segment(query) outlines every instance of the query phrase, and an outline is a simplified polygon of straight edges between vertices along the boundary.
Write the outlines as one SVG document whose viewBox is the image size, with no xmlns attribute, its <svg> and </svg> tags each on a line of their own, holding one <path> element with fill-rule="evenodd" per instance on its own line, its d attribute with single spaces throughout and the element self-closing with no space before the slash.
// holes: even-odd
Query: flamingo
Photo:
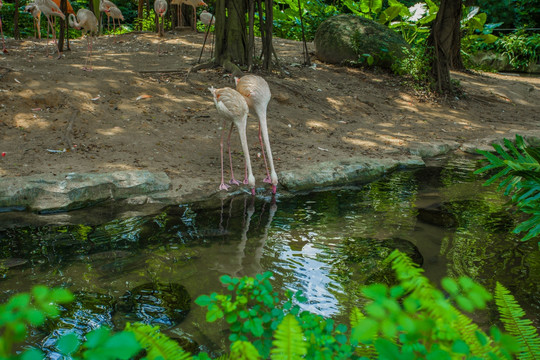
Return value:
<svg viewBox="0 0 540 360">
<path fill-rule="evenodd" d="M 100 0 L 100 3 L 99 8 L 100 12 L 105 12 L 106 16 L 107 14 L 108 22 L 108 31 L 110 31 L 110 9 L 112 8 L 116 8 L 117 6 L 113 3 L 111 1 L 105 0 Z M 100 20 L 101 18 L 101 13 L 100 15 Z"/>
<path fill-rule="evenodd" d="M 254 112 L 257 116 L 259 121 L 259 139 L 266 168 L 267 176 L 264 180 L 264 182 L 272 184 L 272 193 L 275 194 L 277 189 L 278 178 L 275 171 L 271 149 L 269 139 L 267 125 L 267 119 L 266 115 L 267 111 L 267 106 L 271 97 L 271 93 L 268 84 L 262 77 L 254 75 L 246 75 L 239 79 L 235 77 L 237 91 L 244 96 L 250 110 Z M 268 165 L 264 150 L 264 146 L 266 148 L 269 164 L 270 162 L 270 173 L 268 169 Z"/>
<path fill-rule="evenodd" d="M 1 15 L 0 17 L 0 32 L 2 37 L 3 49 L 3 53 L 7 54 L 8 52 L 5 45 L 4 37 L 2 27 Z M 2 7 L 3 5 L 3 4 L 2 0 L 0 0 L 0 11 Z"/>
<path fill-rule="evenodd" d="M 41 12 L 38 7 L 35 3 L 29 3 L 29 4 L 25 6 L 25 11 L 29 13 L 33 16 L 35 35 L 36 40 L 37 38 L 41 39 L 40 22 Z M 37 36 L 36 34 L 37 31 Z"/>
<path fill-rule="evenodd" d="M 52 31 L 54 41 L 57 47 L 60 59 L 61 53 L 56 42 L 55 30 L 52 21 L 51 16 L 57 16 L 64 20 L 65 20 L 65 16 L 55 2 L 51 0 L 36 0 L 35 2 L 41 12 L 46 16 L 48 24 L 47 31 L 47 45 L 48 47 L 49 31 L 49 27 Z"/>
<path fill-rule="evenodd" d="M 114 32 L 116 28 L 115 25 L 115 19 L 119 20 L 118 21 L 119 29 L 120 27 L 120 22 L 121 20 L 124 21 L 124 18 L 120 9 L 116 7 L 111 7 L 109 10 L 109 14 L 110 16 L 113 20 L 113 30 Z"/>
<path fill-rule="evenodd" d="M 96 17 L 92 11 L 85 9 L 78 9 L 76 17 L 74 14 L 70 14 L 68 18 L 70 26 L 79 30 L 86 34 L 87 42 L 87 56 L 83 70 L 92 71 L 91 59 L 92 47 L 92 38 L 91 40 L 92 33 L 97 35 L 98 29 L 98 21 Z M 90 59 L 90 66 L 91 67 L 87 68 L 87 64 Z"/>
<path fill-rule="evenodd" d="M 203 50 L 205 45 L 207 39 L 209 30 L 210 30 L 210 26 L 215 24 L 215 18 L 213 14 L 208 12 L 205 10 L 203 10 L 200 15 L 200 19 L 201 21 L 207 28 L 204 41 L 203 44 Z M 211 45 L 212 44 L 211 54 L 213 54 L 213 37 L 212 37 Z M 200 57 L 202 56 L 202 49 L 201 51 L 201 55 Z M 213 36 L 213 32 L 212 35 Z"/>
<path fill-rule="evenodd" d="M 221 153 L 221 183 L 219 187 L 220 190 L 226 190 L 230 187 L 224 181 L 223 158 L 223 141 L 225 128 L 225 124 L 227 120 L 231 121 L 231 125 L 228 137 L 228 143 L 230 146 L 230 138 L 234 124 L 237 127 L 244 154 L 247 174 L 245 183 L 250 185 L 252 195 L 255 195 L 255 180 L 252 171 L 246 134 L 247 118 L 249 111 L 248 106 L 243 96 L 238 92 L 231 88 L 225 88 L 217 89 L 210 87 L 209 89 L 213 96 L 214 102 L 219 114 L 223 117 L 223 126 L 220 145 Z M 232 159 L 230 156 L 231 176 L 230 184 L 240 184 L 234 177 L 232 165 Z"/>
<path fill-rule="evenodd" d="M 156 18 L 158 33 L 160 37 L 164 36 L 164 16 L 168 8 L 168 6 L 166 0 L 155 0 L 154 5 L 154 10 L 158 18 Z M 159 57 L 160 52 L 159 47 L 160 49 L 160 42 L 158 42 L 158 48 L 157 53 Z M 161 17 L 161 27 L 159 24 L 159 17 Z"/>
<path fill-rule="evenodd" d="M 194 30 L 196 30 L 196 7 L 203 6 L 208 6 L 204 1 L 200 0 L 173 0 L 170 4 L 175 4 L 179 6 L 178 19 L 183 19 L 181 14 L 182 4 L 185 4 L 193 7 L 193 21 L 192 25 Z"/>
</svg>

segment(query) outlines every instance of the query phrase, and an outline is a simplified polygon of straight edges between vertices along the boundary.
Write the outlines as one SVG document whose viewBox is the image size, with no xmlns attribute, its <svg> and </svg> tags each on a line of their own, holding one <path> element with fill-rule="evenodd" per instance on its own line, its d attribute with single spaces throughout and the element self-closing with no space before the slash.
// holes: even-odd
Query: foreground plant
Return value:
<svg viewBox="0 0 540 360">
<path fill-rule="evenodd" d="M 531 216 L 528 219 L 520 223 L 513 231 L 514 233 L 527 232 L 522 241 L 528 240 L 540 234 L 540 149 L 532 147 L 526 143 L 520 135 L 516 135 L 515 146 L 509 139 L 504 139 L 504 144 L 506 150 L 499 144 L 492 145 L 498 154 L 494 154 L 487 151 L 477 150 L 480 154 L 484 155 L 489 162 L 489 164 L 474 172 L 477 174 L 493 170 L 499 171 L 486 181 L 484 185 L 488 186 L 499 180 L 498 190 L 504 189 L 504 194 L 508 195 L 512 194 L 511 201 L 522 212 Z"/>
</svg>

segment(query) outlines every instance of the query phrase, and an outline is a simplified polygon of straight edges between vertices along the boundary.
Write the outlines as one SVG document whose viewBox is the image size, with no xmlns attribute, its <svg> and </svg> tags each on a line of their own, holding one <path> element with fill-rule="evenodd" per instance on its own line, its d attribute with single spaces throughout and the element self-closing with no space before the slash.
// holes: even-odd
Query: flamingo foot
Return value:
<svg viewBox="0 0 540 360">
<path fill-rule="evenodd" d="M 219 187 L 219 190 L 228 190 L 228 189 L 230 186 L 224 183 L 221 183 Z"/>
<path fill-rule="evenodd" d="M 232 177 L 229 183 L 233 185 L 240 185 L 241 183 L 237 180 L 233 178 Z"/>
<path fill-rule="evenodd" d="M 248 178 L 247 177 L 243 180 L 243 184 L 247 185 L 248 184 L 249 184 Z"/>
<path fill-rule="evenodd" d="M 268 183 L 272 183 L 272 181 L 268 175 L 263 181 L 263 182 Z"/>
<path fill-rule="evenodd" d="M 277 190 L 277 186 L 276 185 L 272 185 L 272 194 L 276 194 Z"/>
<path fill-rule="evenodd" d="M 90 72 L 94 70 L 91 68 L 83 67 L 82 69 L 83 71 L 87 71 Z"/>
</svg>

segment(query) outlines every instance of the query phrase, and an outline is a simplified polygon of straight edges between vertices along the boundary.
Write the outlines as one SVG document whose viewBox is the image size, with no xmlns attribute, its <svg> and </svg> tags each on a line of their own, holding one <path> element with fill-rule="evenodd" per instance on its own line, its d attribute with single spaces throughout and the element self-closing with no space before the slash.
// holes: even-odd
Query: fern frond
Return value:
<svg viewBox="0 0 540 360">
<path fill-rule="evenodd" d="M 147 350 L 146 358 L 150 360 L 158 359 L 177 360 L 185 360 L 191 358 L 191 354 L 183 350 L 178 343 L 161 333 L 158 326 L 153 327 L 149 325 L 140 323 L 131 324 L 127 322 L 125 330 L 134 334 L 139 344 Z"/>
<path fill-rule="evenodd" d="M 361 319 L 365 318 L 365 316 L 357 307 L 353 307 L 350 314 L 350 320 L 351 328 L 357 327 Z"/>
<path fill-rule="evenodd" d="M 540 359 L 540 338 L 535 328 L 529 319 L 521 319 L 525 314 L 524 312 L 511 293 L 501 284 L 497 281 L 495 292 L 495 299 L 502 321 L 507 332 L 514 336 L 520 345 L 520 350 L 518 356 L 519 359 Z"/>
<path fill-rule="evenodd" d="M 230 358 L 237 360 L 257 360 L 262 358 L 255 346 L 250 343 L 246 341 L 236 341 L 231 344 L 231 349 Z"/>
<path fill-rule="evenodd" d="M 304 335 L 300 326 L 297 320 L 293 315 L 289 314 L 283 318 L 282 322 L 278 326 L 274 334 L 274 340 L 272 343 L 274 347 L 271 350 L 271 359 L 295 360 L 300 359 L 307 353 L 307 346 L 304 340 Z"/>
</svg>

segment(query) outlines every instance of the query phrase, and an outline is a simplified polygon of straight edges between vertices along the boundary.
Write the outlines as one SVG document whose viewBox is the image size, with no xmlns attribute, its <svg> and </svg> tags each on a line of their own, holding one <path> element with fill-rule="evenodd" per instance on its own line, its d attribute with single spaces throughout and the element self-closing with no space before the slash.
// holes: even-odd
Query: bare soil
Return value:
<svg viewBox="0 0 540 360">
<path fill-rule="evenodd" d="M 210 69 L 188 74 L 190 67 L 197 62 L 205 35 L 185 30 L 166 33 L 162 40 L 155 33 L 133 33 L 115 36 L 101 36 L 94 41 L 93 72 L 83 71 L 86 52 L 86 39 L 71 40 L 71 51 L 66 51 L 61 59 L 47 55 L 45 41 L 7 41 L 9 54 L 0 56 L 0 152 L 6 153 L 0 161 L 0 177 L 13 177 L 44 173 L 59 174 L 73 172 L 83 173 L 141 169 L 167 172 L 179 196 L 217 191 L 220 177 L 220 149 L 221 123 L 207 87 L 234 87 L 233 78 L 221 69 Z M 316 162 L 347 159 L 360 155 L 372 157 L 396 157 L 408 154 L 413 143 L 447 140 L 467 142 L 517 131 L 523 134 L 540 128 L 540 78 L 484 73 L 466 74 L 454 73 L 453 78 L 459 81 L 465 94 L 459 98 L 433 100 L 403 84 L 400 78 L 381 72 L 323 64 L 313 58 L 314 67 L 302 67 L 302 43 L 275 38 L 275 46 L 284 71 L 261 74 L 269 83 L 273 97 L 268 108 L 269 131 L 277 171 L 290 170 Z M 261 185 L 265 172 L 257 137 L 258 123 L 250 114 L 248 136 L 256 180 Z M 233 138 L 233 155 L 239 178 L 243 176 L 243 157 L 236 133 Z M 206 46 L 202 62 L 210 59 L 210 47 Z M 162 55 L 156 53 L 160 40 Z"/>
</svg>

